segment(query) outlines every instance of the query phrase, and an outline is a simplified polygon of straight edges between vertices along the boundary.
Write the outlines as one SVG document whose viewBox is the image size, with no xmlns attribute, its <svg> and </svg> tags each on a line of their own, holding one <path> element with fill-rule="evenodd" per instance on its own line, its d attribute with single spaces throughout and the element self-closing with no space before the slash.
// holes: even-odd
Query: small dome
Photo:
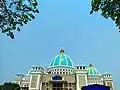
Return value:
<svg viewBox="0 0 120 90">
<path fill-rule="evenodd" d="M 88 70 L 88 75 L 101 75 L 99 71 L 95 68 L 94 68 L 92 64 L 90 64 L 87 70 Z"/>
<path fill-rule="evenodd" d="M 72 61 L 69 57 L 69 56 L 66 55 L 64 51 L 65 50 L 61 50 L 59 55 L 56 56 L 52 61 L 49 66 L 50 67 L 63 66 L 69 67 L 73 67 L 73 65 Z"/>
</svg>

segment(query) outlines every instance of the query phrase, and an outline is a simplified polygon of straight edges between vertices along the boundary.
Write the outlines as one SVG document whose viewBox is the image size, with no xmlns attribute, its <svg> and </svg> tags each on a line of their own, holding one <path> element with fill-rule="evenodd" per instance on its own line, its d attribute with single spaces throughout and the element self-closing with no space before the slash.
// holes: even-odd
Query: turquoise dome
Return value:
<svg viewBox="0 0 120 90">
<path fill-rule="evenodd" d="M 99 71 L 95 68 L 94 68 L 92 64 L 89 64 L 91 65 L 87 68 L 88 74 L 89 75 L 101 75 Z"/>
<path fill-rule="evenodd" d="M 64 51 L 65 50 L 61 50 L 59 55 L 56 56 L 52 61 L 49 66 L 50 67 L 63 66 L 69 67 L 73 67 L 73 65 L 72 61 L 69 57 L 69 56 L 66 55 Z"/>
</svg>

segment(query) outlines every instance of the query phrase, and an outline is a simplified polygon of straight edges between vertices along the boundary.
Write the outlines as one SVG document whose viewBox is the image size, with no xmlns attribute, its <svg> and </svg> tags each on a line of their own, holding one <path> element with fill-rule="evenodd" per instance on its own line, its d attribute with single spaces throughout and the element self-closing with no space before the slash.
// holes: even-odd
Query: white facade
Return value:
<svg viewBox="0 0 120 90">
<path fill-rule="evenodd" d="M 58 54 L 53 61 L 51 63 L 46 71 L 45 70 L 42 66 L 37 65 L 33 66 L 26 76 L 21 74 L 17 74 L 16 76 L 15 83 L 18 83 L 20 85 L 21 89 L 22 90 L 81 90 L 82 86 L 85 86 L 93 84 L 98 84 L 108 86 L 112 87 L 111 88 L 111 90 L 114 90 L 114 86 L 112 78 L 112 75 L 108 73 L 101 73 L 91 64 L 88 66 L 84 65 L 74 66 L 73 65 L 70 59 L 64 53 L 64 51 L 61 51 L 59 56 Z M 52 85 L 54 82 L 58 83 L 63 82 L 62 87 L 61 85 L 60 89 L 56 87 L 54 88 L 53 89 Z M 59 76 L 63 79 L 55 80 L 51 79 L 55 76 Z"/>
</svg>

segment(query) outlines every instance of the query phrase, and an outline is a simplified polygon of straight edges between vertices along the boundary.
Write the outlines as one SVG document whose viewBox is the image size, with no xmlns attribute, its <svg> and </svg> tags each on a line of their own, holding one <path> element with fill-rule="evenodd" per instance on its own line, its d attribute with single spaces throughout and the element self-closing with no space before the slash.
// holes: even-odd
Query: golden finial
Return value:
<svg viewBox="0 0 120 90">
<path fill-rule="evenodd" d="M 88 66 L 93 67 L 93 65 L 91 64 Z"/>
<path fill-rule="evenodd" d="M 64 50 L 62 49 L 61 48 L 60 53 L 64 53 Z"/>
</svg>

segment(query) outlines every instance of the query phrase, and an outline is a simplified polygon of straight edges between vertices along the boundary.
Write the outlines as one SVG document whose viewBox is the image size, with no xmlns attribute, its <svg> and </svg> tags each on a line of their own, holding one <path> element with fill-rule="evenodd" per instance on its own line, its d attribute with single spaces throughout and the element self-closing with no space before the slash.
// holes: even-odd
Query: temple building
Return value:
<svg viewBox="0 0 120 90">
<path fill-rule="evenodd" d="M 36 65 L 32 66 L 31 70 L 29 71 L 27 75 L 20 74 L 16 74 L 15 83 L 18 83 L 20 85 L 21 89 L 22 90 L 82 90 L 80 89 L 84 86 L 96 84 L 102 85 L 109 86 L 111 90 L 114 90 L 113 80 L 112 79 L 112 75 L 109 73 L 100 73 L 91 63 L 89 66 L 83 65 L 75 66 L 72 61 L 70 57 L 63 51 L 65 50 L 61 50 L 59 54 L 54 58 L 46 69 L 42 66 L 40 65 Z"/>
</svg>

